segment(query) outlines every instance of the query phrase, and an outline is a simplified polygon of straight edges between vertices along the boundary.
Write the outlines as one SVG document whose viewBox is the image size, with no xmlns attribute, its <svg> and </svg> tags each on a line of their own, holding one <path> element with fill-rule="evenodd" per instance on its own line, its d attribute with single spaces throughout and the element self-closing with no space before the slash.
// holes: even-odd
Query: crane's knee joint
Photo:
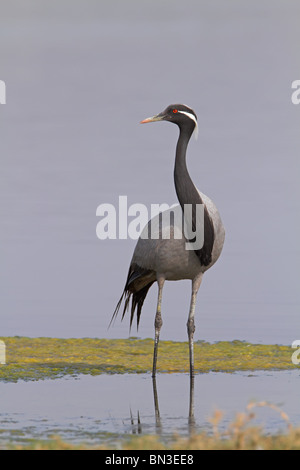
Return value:
<svg viewBox="0 0 300 470">
<path fill-rule="evenodd" d="M 189 337 L 194 334 L 195 330 L 194 318 L 190 318 L 187 323 L 187 329 L 188 335 Z"/>
<path fill-rule="evenodd" d="M 155 317 L 155 321 L 154 323 L 155 329 L 159 331 L 161 328 L 163 323 L 162 321 L 162 317 L 160 313 L 161 312 L 157 312 Z"/>
</svg>

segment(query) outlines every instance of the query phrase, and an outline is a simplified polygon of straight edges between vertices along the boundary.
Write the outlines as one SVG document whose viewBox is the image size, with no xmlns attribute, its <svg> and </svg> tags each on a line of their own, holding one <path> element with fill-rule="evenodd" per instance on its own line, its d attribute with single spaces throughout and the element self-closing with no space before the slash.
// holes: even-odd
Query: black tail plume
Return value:
<svg viewBox="0 0 300 470">
<path fill-rule="evenodd" d="M 152 285 L 156 280 L 154 272 L 150 270 L 146 270 L 142 268 L 135 264 L 132 264 L 130 267 L 125 287 L 121 297 L 112 316 L 109 327 L 113 321 L 116 317 L 124 299 L 124 306 L 121 319 L 122 321 L 128 308 L 131 300 L 130 317 L 130 328 L 131 328 L 135 312 L 136 310 L 137 320 L 137 329 L 139 326 L 140 318 L 143 304 L 149 290 Z"/>
</svg>

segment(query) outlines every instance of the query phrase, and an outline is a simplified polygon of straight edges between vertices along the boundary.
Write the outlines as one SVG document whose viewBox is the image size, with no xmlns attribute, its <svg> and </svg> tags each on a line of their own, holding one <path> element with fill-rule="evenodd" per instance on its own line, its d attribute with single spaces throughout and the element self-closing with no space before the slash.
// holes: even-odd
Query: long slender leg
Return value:
<svg viewBox="0 0 300 470">
<path fill-rule="evenodd" d="M 155 332 L 154 351 L 153 362 L 152 377 L 155 377 L 156 373 L 157 356 L 158 350 L 159 337 L 162 324 L 161 310 L 162 292 L 165 279 L 164 277 L 159 277 L 157 278 L 158 286 L 158 296 L 157 307 L 154 326 L 155 324 Z"/>
<path fill-rule="evenodd" d="M 194 376 L 194 342 L 193 342 L 195 327 L 194 320 L 196 300 L 197 295 L 199 288 L 201 284 L 203 274 L 201 273 L 200 275 L 193 279 L 192 284 L 192 292 L 190 308 L 188 320 L 187 325 L 187 329 L 189 341 L 189 346 L 190 368 L 190 374 L 191 380 Z"/>
</svg>

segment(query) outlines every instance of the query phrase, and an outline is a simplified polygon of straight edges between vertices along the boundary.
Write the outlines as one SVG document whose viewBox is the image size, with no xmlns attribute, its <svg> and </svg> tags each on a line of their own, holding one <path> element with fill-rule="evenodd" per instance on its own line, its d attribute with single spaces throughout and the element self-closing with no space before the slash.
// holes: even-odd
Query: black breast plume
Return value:
<svg viewBox="0 0 300 470">
<path fill-rule="evenodd" d="M 187 204 L 192 205 L 192 229 L 195 234 L 197 232 L 196 217 L 196 204 L 204 204 L 203 201 L 189 174 L 186 164 L 186 151 L 188 143 L 190 139 L 192 130 L 187 128 L 181 127 L 176 149 L 176 155 L 174 173 L 174 179 L 175 187 L 178 199 L 183 211 L 184 211 L 184 205 Z M 194 250 L 202 266 L 208 266 L 212 260 L 212 253 L 215 237 L 213 222 L 209 214 L 206 206 L 204 205 L 204 242 L 202 248 Z"/>
</svg>

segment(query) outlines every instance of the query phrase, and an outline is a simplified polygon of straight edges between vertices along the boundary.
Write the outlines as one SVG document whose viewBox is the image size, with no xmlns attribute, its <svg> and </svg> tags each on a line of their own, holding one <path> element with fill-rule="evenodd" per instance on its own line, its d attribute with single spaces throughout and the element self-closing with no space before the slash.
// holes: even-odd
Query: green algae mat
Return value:
<svg viewBox="0 0 300 470">
<path fill-rule="evenodd" d="M 130 373 L 151 373 L 153 352 L 153 340 L 132 338 L 126 339 L 95 339 L 91 338 L 73 339 L 13 337 L 0 337 L 6 347 L 6 364 L 0 364 L 0 381 L 13 382 L 20 380 L 39 380 L 49 378 L 53 379 L 68 376 L 76 377 L 82 374 L 97 375 L 101 374 Z M 289 346 L 252 344 L 240 341 L 209 343 L 200 341 L 195 343 L 195 373 L 204 373 L 212 371 L 229 372 L 252 370 L 285 370 L 300 367 L 293 364 L 291 358 L 293 351 Z M 158 372 L 163 373 L 185 373 L 189 372 L 188 343 L 184 342 L 161 341 L 159 345 Z"/>
</svg>

